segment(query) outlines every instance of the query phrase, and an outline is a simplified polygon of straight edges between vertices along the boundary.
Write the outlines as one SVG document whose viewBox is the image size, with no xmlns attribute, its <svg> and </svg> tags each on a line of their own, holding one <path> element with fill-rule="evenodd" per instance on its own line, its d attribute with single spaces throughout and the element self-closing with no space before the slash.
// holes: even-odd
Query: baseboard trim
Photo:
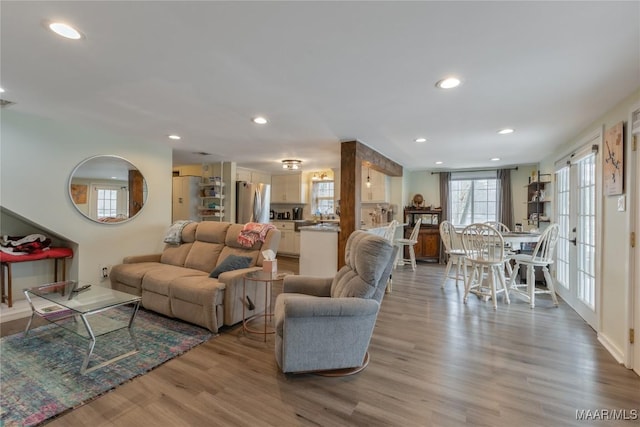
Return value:
<svg viewBox="0 0 640 427">
<path fill-rule="evenodd" d="M 28 318 L 31 314 L 31 308 L 26 300 L 19 300 L 13 302 L 13 307 L 9 308 L 5 303 L 0 304 L 0 323 L 16 320 L 24 318 Z"/>
<path fill-rule="evenodd" d="M 624 365 L 625 358 L 624 356 L 624 352 L 617 348 L 604 334 L 598 333 L 597 336 L 598 341 L 605 347 L 618 363 Z"/>
</svg>

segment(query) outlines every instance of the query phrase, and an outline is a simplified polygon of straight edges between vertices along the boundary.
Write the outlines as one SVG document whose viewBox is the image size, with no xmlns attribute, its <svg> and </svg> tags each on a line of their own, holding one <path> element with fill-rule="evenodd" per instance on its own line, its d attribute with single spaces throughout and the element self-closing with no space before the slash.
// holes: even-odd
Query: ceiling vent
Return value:
<svg viewBox="0 0 640 427">
<path fill-rule="evenodd" d="M 2 99 L 0 99 L 0 107 L 2 108 L 7 107 L 14 104 L 14 102 L 8 100 Z"/>
<path fill-rule="evenodd" d="M 203 152 L 193 152 L 193 154 L 195 154 L 203 156 L 207 156 L 212 155 L 211 153 Z"/>
</svg>

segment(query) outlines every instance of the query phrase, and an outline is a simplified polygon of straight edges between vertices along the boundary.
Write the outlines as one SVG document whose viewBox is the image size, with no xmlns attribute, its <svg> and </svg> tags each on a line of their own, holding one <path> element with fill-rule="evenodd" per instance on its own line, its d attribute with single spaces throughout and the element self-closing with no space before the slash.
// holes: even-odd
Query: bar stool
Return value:
<svg viewBox="0 0 640 427">
<path fill-rule="evenodd" d="M 398 256 L 395 266 L 402 265 L 406 262 L 410 263 L 414 272 L 416 269 L 416 262 L 414 246 L 418 241 L 418 235 L 420 230 L 421 220 L 422 219 L 418 219 L 415 224 L 411 234 L 409 238 L 401 238 L 395 240 L 395 244 L 399 247 Z M 408 259 L 404 258 L 404 248 L 408 246 L 409 257 Z"/>
</svg>

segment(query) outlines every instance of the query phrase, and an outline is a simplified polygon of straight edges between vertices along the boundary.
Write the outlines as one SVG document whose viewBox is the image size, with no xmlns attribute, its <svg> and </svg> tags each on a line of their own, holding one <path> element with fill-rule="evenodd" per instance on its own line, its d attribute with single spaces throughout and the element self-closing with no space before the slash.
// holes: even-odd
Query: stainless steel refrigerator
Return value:
<svg viewBox="0 0 640 427">
<path fill-rule="evenodd" d="M 256 184 L 244 181 L 238 181 L 236 191 L 236 223 L 241 224 L 249 222 L 268 223 L 270 219 L 270 185 L 262 183 Z"/>
</svg>

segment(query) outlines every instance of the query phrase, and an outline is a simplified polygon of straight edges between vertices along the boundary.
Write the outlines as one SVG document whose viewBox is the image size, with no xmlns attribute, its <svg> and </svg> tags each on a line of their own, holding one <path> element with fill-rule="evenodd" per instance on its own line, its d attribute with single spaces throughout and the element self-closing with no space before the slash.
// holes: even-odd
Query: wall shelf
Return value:
<svg viewBox="0 0 640 427">
<path fill-rule="evenodd" d="M 545 211 L 551 202 L 547 197 L 545 186 L 551 182 L 551 174 L 541 174 L 538 170 L 537 174 L 529 179 L 529 183 L 525 187 L 527 191 L 527 216 L 526 220 L 528 224 L 538 229 L 540 223 L 546 223 L 550 222 Z"/>
</svg>

